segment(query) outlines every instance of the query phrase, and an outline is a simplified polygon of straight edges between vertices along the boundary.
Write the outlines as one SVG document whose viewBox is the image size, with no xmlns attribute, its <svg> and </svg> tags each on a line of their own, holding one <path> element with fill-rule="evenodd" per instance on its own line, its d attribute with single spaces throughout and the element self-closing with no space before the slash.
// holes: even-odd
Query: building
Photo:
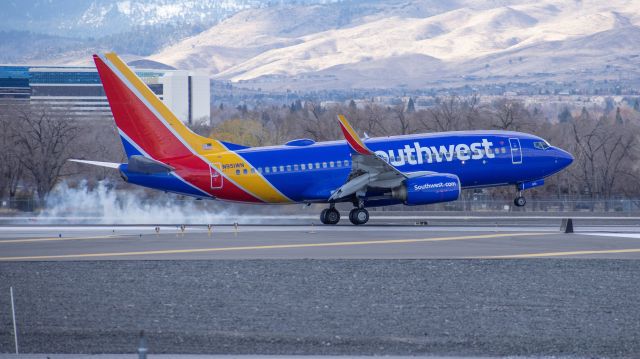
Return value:
<svg viewBox="0 0 640 359">
<path fill-rule="evenodd" d="M 89 119 L 111 118 L 111 112 L 97 70 L 93 67 L 33 66 L 0 66 L 0 101 L 7 100 L 29 101 L 34 104 L 47 104 L 76 118 Z M 134 69 L 135 72 L 150 88 L 176 115 L 182 121 L 190 124 L 196 121 L 210 121 L 210 88 L 208 76 L 204 74 L 178 70 Z"/>
</svg>

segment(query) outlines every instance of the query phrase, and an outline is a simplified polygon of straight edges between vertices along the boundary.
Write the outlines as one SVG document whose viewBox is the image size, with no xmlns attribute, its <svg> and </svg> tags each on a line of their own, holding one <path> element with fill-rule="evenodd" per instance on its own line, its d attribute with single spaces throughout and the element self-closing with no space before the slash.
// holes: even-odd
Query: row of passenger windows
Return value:
<svg viewBox="0 0 640 359">
<path fill-rule="evenodd" d="M 284 165 L 277 166 L 273 166 L 254 168 L 241 170 L 236 168 L 236 175 L 245 174 L 254 174 L 257 172 L 261 174 L 277 173 L 284 172 L 290 172 L 305 171 L 317 169 L 336 168 L 349 167 L 350 163 L 348 160 L 338 161 L 320 162 L 304 164 Z"/>
<path fill-rule="evenodd" d="M 254 174 L 257 172 L 261 174 L 304 171 L 318 169 L 349 167 L 349 163 L 348 159 L 343 161 L 338 161 L 320 162 L 304 164 L 285 165 L 254 168 L 249 169 L 236 169 L 236 175 L 247 174 Z M 487 152 L 490 154 L 506 154 L 507 151 L 505 147 L 496 148 L 494 152 L 491 148 Z M 402 159 L 396 157 L 393 153 L 389 159 L 392 161 L 400 160 Z M 408 159 L 413 160 L 417 158 L 413 152 Z M 426 152 L 424 155 L 424 160 L 428 160 L 429 156 Z M 462 154 L 468 154 L 467 151 L 462 151 Z M 479 150 L 480 154 L 485 151 Z M 405 158 L 404 152 L 402 158 Z"/>
</svg>

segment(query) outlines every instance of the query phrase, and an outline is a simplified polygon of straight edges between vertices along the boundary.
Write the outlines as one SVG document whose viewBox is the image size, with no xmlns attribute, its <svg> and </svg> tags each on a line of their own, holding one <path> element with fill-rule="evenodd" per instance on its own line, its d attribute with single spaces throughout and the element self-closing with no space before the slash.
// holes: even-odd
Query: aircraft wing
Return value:
<svg viewBox="0 0 640 359">
<path fill-rule="evenodd" d="M 342 198 L 350 196 L 360 191 L 365 191 L 368 187 L 379 188 L 393 188 L 399 186 L 407 178 L 433 173 L 426 171 L 406 173 L 400 171 L 395 167 L 377 155 L 366 146 L 343 115 L 338 115 L 338 119 L 344 136 L 351 149 L 352 163 L 352 168 L 346 183 L 332 193 L 329 199 L 331 201 L 338 200 Z"/>
</svg>

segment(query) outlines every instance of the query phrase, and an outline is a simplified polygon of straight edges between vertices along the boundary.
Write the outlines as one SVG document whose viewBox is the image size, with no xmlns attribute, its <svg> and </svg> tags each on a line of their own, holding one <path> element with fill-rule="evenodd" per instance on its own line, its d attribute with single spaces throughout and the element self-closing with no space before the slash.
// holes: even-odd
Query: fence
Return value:
<svg viewBox="0 0 640 359">
<path fill-rule="evenodd" d="M 589 199 L 575 198 L 547 199 L 529 198 L 525 207 L 515 207 L 513 202 L 507 199 L 468 198 L 446 203 L 442 203 L 431 205 L 411 206 L 397 205 L 383 207 L 371 208 L 370 211 L 400 211 L 404 212 L 419 211 L 474 212 L 493 212 L 530 213 L 534 212 L 555 213 L 575 212 L 596 213 L 615 213 L 623 215 L 640 215 L 640 199 L 623 198 L 619 199 Z M 242 213 L 266 214 L 283 214 L 296 213 L 300 210 L 294 206 L 250 206 L 218 201 L 198 201 L 188 198 L 183 199 L 177 198 L 169 202 L 169 205 L 179 207 L 188 205 L 197 209 L 206 211 L 208 209 L 214 211 L 223 208 L 242 208 Z M 35 199 L 8 199 L 0 201 L 0 215 L 17 215 L 21 213 L 38 212 L 45 207 L 41 202 Z M 160 201 L 152 197 L 147 199 L 142 199 L 141 203 L 146 203 L 167 206 L 167 200 Z M 96 204 L 96 213 L 100 212 L 100 204 Z M 351 204 L 345 204 L 340 206 L 349 206 Z"/>
</svg>

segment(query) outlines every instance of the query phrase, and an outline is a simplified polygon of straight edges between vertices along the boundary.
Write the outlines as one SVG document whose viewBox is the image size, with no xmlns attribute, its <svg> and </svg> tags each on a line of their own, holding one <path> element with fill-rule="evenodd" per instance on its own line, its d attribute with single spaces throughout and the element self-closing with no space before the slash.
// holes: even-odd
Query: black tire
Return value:
<svg viewBox="0 0 640 359">
<path fill-rule="evenodd" d="M 320 219 L 321 223 L 326 224 L 327 224 L 326 214 L 329 209 L 323 209 L 320 214 Z"/>
<path fill-rule="evenodd" d="M 324 219 L 323 223 L 326 224 L 330 225 L 334 225 L 338 223 L 340 219 L 340 215 L 339 211 L 334 208 L 329 208 L 324 210 L 323 211 L 324 215 Z M 321 216 L 322 218 L 322 213 Z"/>
<path fill-rule="evenodd" d="M 518 207 L 522 207 L 526 205 L 526 199 L 523 197 L 516 197 L 514 200 L 514 205 Z"/>
<path fill-rule="evenodd" d="M 369 214 L 367 210 L 365 209 L 354 208 L 354 209 L 350 211 L 349 218 L 352 224 L 357 225 L 361 225 L 367 223 L 369 219 Z"/>
</svg>

